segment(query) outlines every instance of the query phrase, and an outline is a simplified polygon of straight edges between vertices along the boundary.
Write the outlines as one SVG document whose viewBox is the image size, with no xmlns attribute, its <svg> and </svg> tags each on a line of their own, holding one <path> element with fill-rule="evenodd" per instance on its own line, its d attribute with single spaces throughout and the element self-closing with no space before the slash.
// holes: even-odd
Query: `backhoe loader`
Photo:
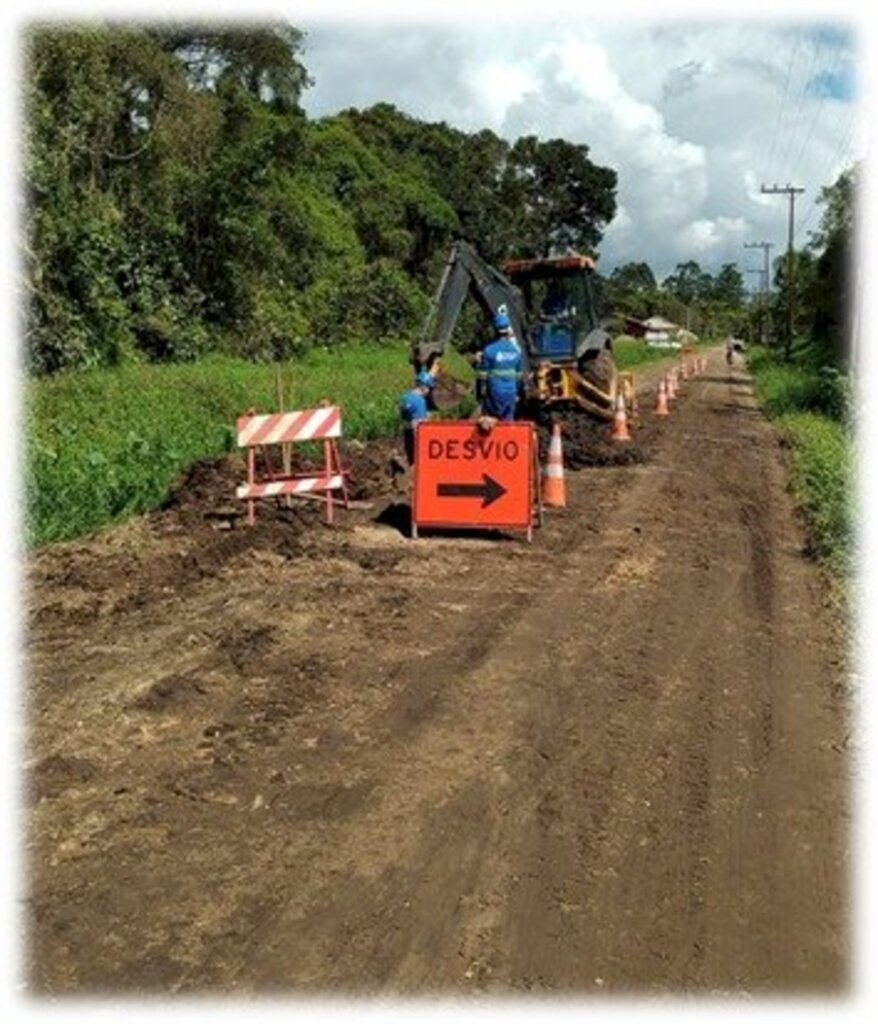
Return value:
<svg viewBox="0 0 878 1024">
<path fill-rule="evenodd" d="M 618 383 L 610 336 L 601 328 L 595 309 L 590 279 L 595 265 L 591 257 L 574 254 L 556 257 L 514 260 L 504 263 L 502 272 L 485 262 L 470 243 L 459 239 L 453 244 L 420 338 L 412 348 L 412 361 L 416 368 L 434 371 L 446 348 L 467 295 L 473 298 L 489 318 L 505 312 L 521 348 L 524 372 L 523 416 L 538 418 L 542 412 L 558 407 L 576 408 L 604 420 L 612 419 Z"/>
</svg>

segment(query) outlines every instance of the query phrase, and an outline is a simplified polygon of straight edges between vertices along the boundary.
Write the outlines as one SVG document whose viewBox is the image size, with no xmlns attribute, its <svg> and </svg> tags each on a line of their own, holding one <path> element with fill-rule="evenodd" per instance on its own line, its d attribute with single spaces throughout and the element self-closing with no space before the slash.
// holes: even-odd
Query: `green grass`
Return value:
<svg viewBox="0 0 878 1024">
<path fill-rule="evenodd" d="M 817 351 L 806 347 L 801 349 L 796 360 L 788 363 L 775 351 L 758 346 L 748 355 L 748 364 L 753 375 L 757 397 L 769 415 L 775 417 L 791 412 L 811 411 L 845 423 L 850 418 L 851 398 L 849 379 L 831 366 L 825 365 Z"/>
<path fill-rule="evenodd" d="M 254 406 L 258 411 L 276 411 L 276 367 L 215 356 L 193 364 L 124 366 L 118 369 L 74 373 L 30 381 L 27 386 L 25 448 L 26 498 L 25 539 L 29 547 L 71 538 L 158 506 L 167 496 L 175 477 L 194 462 L 235 449 L 235 418 Z M 320 349 L 281 367 L 288 409 L 310 407 L 324 397 L 342 406 L 344 436 L 368 440 L 398 431 L 397 399 L 410 383 L 411 372 L 405 347 L 371 346 L 331 352 Z M 464 360 L 452 353 L 445 361 L 448 371 L 463 377 Z"/>
<path fill-rule="evenodd" d="M 194 463 L 235 449 L 235 419 L 252 407 L 260 411 L 276 411 L 276 366 L 216 356 L 188 365 L 128 365 L 117 369 L 81 372 L 31 380 L 26 389 L 25 467 L 26 485 L 25 541 L 31 547 L 73 538 L 158 506 L 166 499 L 176 477 Z M 345 437 L 369 440 L 398 432 L 397 398 L 411 381 L 406 346 L 358 346 L 332 352 L 320 349 L 280 367 L 288 409 L 310 407 L 324 397 L 342 406 Z M 638 341 L 623 339 L 613 347 L 622 370 L 676 356 L 667 350 L 650 349 Z M 457 352 L 449 351 L 443 361 L 446 370 L 461 380 L 472 381 L 471 368 Z M 465 400 L 460 407 L 465 414 L 474 404 Z"/>
<path fill-rule="evenodd" d="M 649 347 L 642 341 L 634 339 L 629 339 L 622 336 L 613 341 L 613 352 L 615 361 L 618 368 L 624 371 L 631 370 L 639 366 L 658 362 L 662 360 L 679 360 L 679 350 Z"/>
<path fill-rule="evenodd" d="M 839 576 L 846 576 L 851 568 L 855 539 L 854 465 L 850 407 L 850 385 L 847 378 L 832 368 L 821 365 L 819 354 L 807 349 L 800 351 L 797 361 L 785 363 L 778 353 L 757 346 L 748 357 L 757 397 L 766 412 L 776 423 L 790 447 L 792 483 L 795 495 L 805 515 L 814 552 Z"/>
<path fill-rule="evenodd" d="M 786 413 L 778 419 L 778 425 L 791 445 L 791 467 L 793 488 L 806 514 L 814 553 L 838 572 L 845 573 L 850 568 L 854 542 L 854 469 L 850 436 L 843 425 L 825 416 L 808 412 Z"/>
</svg>

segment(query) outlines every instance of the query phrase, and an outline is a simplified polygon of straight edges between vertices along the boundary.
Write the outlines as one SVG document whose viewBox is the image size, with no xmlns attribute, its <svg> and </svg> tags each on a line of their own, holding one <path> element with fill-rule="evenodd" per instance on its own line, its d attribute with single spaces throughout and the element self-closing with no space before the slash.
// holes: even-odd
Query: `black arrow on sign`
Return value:
<svg viewBox="0 0 878 1024">
<path fill-rule="evenodd" d="M 482 483 L 437 483 L 437 497 L 463 497 L 470 498 L 474 497 L 482 499 L 482 508 L 486 508 L 505 494 L 508 490 L 491 477 L 482 473 Z"/>
</svg>

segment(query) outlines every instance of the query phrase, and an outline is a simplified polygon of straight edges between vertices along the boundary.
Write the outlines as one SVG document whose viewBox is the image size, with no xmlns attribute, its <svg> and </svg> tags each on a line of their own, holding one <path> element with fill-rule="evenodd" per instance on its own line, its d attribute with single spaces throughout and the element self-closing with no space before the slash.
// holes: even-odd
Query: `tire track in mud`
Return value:
<svg viewBox="0 0 878 1024">
<path fill-rule="evenodd" d="M 820 637 L 803 636 L 816 620 L 772 438 L 743 381 L 714 376 L 690 383 L 670 422 L 652 427 L 656 460 L 646 465 L 570 474 L 570 508 L 553 515 L 535 544 L 436 537 L 412 542 L 376 524 L 306 535 L 314 547 L 279 553 L 259 542 L 162 603 L 128 608 L 87 635 L 91 648 L 107 647 L 93 662 L 50 624 L 36 662 L 43 680 L 38 739 L 69 761 L 46 764 L 32 829 L 36 852 L 34 984 L 39 989 L 360 993 L 777 990 L 787 985 L 837 989 L 843 976 L 842 875 L 831 863 L 843 853 L 842 760 L 826 740 L 844 726 L 844 716 L 820 686 Z M 72 689 L 59 697 L 45 681 L 66 651 Z M 83 726 L 59 739 L 73 708 Z M 111 647 L 124 622 L 127 652 Z"/>
</svg>

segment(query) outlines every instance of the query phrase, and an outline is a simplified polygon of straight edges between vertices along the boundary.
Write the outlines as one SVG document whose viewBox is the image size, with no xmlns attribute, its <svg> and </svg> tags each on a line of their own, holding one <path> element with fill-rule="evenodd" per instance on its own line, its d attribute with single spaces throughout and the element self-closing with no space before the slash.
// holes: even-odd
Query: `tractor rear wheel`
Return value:
<svg viewBox="0 0 878 1024">
<path fill-rule="evenodd" d="M 611 351 L 607 348 L 603 348 L 592 356 L 586 356 L 581 365 L 581 373 L 587 381 L 609 396 L 611 406 L 615 405 L 618 383 L 618 371 Z"/>
</svg>

